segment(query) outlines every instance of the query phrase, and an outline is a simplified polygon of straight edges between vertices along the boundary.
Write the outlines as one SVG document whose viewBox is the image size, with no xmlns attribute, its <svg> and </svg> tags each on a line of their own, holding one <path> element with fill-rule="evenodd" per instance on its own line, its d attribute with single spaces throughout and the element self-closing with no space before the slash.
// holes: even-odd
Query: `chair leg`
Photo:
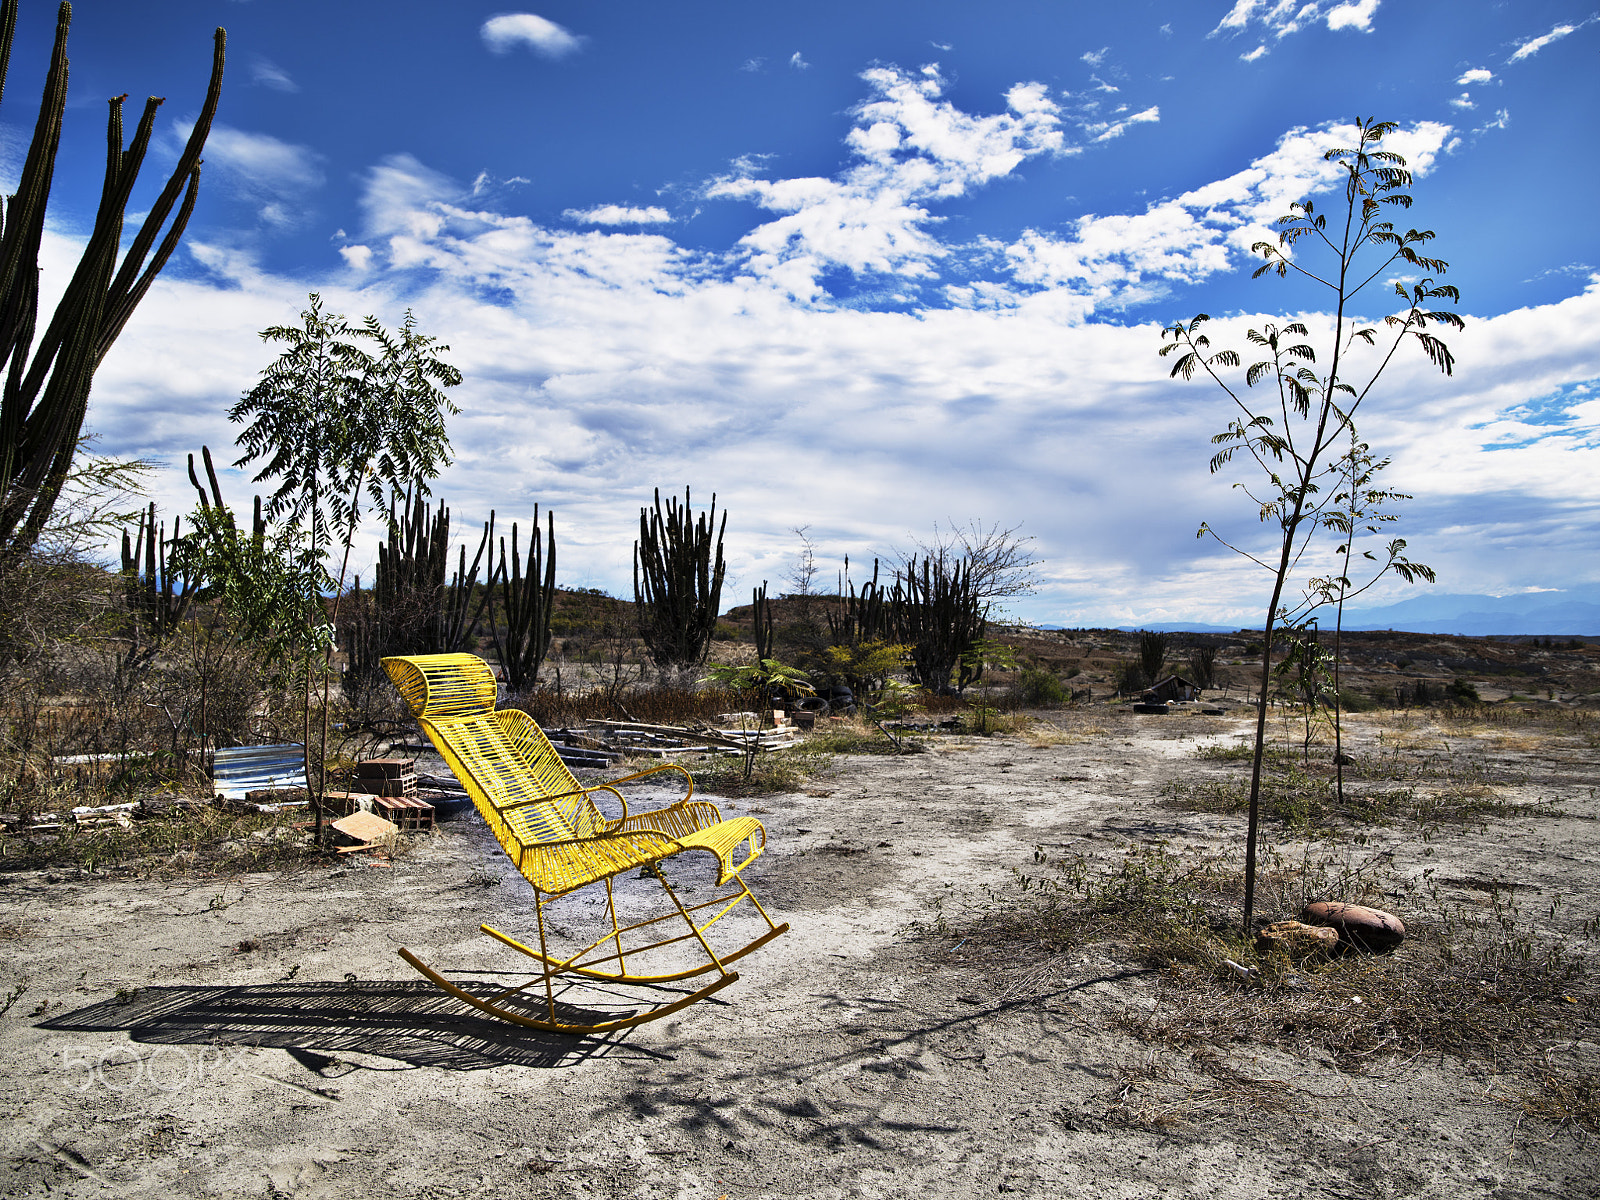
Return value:
<svg viewBox="0 0 1600 1200">
<path fill-rule="evenodd" d="M 626 927 L 618 926 L 613 916 L 613 933 L 568 959 L 559 960 L 551 956 L 543 937 L 542 920 L 540 948 L 536 950 L 504 932 L 485 924 L 479 928 L 489 936 L 541 963 L 553 974 L 574 974 L 606 982 L 653 984 L 674 982 L 717 970 L 747 955 L 788 930 L 788 924 L 775 924 L 740 878 L 738 894 L 715 898 L 697 905 L 684 906 L 667 883 L 656 876 L 674 904 L 675 911 Z M 690 932 L 632 948 L 628 953 L 636 958 L 649 951 L 692 938 L 699 942 L 707 957 L 705 963 L 674 972 L 654 973 L 603 970 L 577 962 L 588 952 L 615 936 L 620 949 L 621 935 L 681 916 Z M 704 936 L 706 930 L 744 900 L 750 900 L 769 927 L 767 932 L 735 950 L 718 955 L 710 949 Z M 696 925 L 693 913 L 719 905 L 721 909 L 702 924 Z"/>
<path fill-rule="evenodd" d="M 535 893 L 539 941 L 538 950 L 488 925 L 479 926 L 484 933 L 541 964 L 539 976 L 525 984 L 484 999 L 463 990 L 403 948 L 400 957 L 441 989 L 479 1011 L 528 1027 L 563 1033 L 596 1033 L 641 1024 L 678 1011 L 736 981 L 739 976 L 727 966 L 789 930 L 788 924 L 776 925 L 740 878 L 738 893 L 686 906 L 658 872 L 657 877 L 675 910 L 625 927 L 618 923 L 610 880 L 606 880 L 608 909 L 612 932 L 565 960 L 551 956 L 542 910 L 552 900 Z M 714 971 L 718 977 L 694 992 L 667 1005 L 630 1017 L 588 1024 L 559 1020 L 554 983 L 562 975 L 620 984 L 662 984 L 690 978 Z M 627 969 L 622 935 L 681 917 L 689 931 L 628 950 L 633 957 L 679 942 L 696 940 L 708 962 L 680 971 L 648 975 Z M 767 932 L 735 950 L 721 955 L 712 950 L 704 932 L 746 898 L 753 904 L 769 927 Z M 502 1001 L 542 982 L 547 1018 L 535 1018 L 506 1007 Z M 577 961 L 610 941 L 612 952 L 594 961 L 617 959 L 618 971 L 604 971 Z M 709 919 L 697 924 L 695 914 L 707 908 L 718 908 Z"/>
<path fill-rule="evenodd" d="M 680 1011 L 740 979 L 737 973 L 729 972 L 700 989 L 665 1006 L 625 1018 L 588 1024 L 562 1022 L 556 1019 L 552 1002 L 550 1020 L 534 1018 L 472 995 L 436 972 L 403 947 L 399 952 L 402 958 L 437 987 L 479 1011 L 525 1027 L 565 1034 L 588 1034 L 601 1033 L 646 1023 Z"/>
</svg>

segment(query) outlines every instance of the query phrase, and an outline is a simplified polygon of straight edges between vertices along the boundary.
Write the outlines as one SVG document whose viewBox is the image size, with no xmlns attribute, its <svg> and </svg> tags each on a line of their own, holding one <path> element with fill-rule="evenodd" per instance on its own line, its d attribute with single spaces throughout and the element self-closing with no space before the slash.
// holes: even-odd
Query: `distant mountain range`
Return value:
<svg viewBox="0 0 1600 1200">
<path fill-rule="evenodd" d="M 1501 596 L 1450 594 L 1420 596 L 1380 608 L 1346 610 L 1344 628 L 1354 631 L 1393 630 L 1406 632 L 1479 636 L 1511 635 L 1568 636 L 1600 636 L 1600 604 L 1574 598 L 1571 592 L 1545 592 Z M 1239 627 L 1177 622 L 1118 627 L 1124 630 L 1147 629 L 1160 631 L 1227 633 L 1237 632 Z M 1331 612 L 1322 624 L 1331 626 Z"/>
</svg>

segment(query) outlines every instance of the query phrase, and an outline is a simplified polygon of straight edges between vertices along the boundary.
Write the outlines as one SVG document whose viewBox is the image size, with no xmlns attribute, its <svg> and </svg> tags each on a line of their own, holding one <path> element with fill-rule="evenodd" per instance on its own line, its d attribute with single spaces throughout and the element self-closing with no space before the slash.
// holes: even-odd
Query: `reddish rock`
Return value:
<svg viewBox="0 0 1600 1200">
<path fill-rule="evenodd" d="M 1373 908 L 1333 901 L 1319 901 L 1307 905 L 1301 915 L 1303 921 L 1309 924 L 1329 927 L 1337 931 L 1341 941 L 1356 949 L 1379 953 L 1391 951 L 1403 941 L 1406 932 L 1403 922 L 1393 914 Z"/>
<path fill-rule="evenodd" d="M 1298 963 L 1308 959 L 1325 958 L 1337 952 L 1340 940 L 1339 932 L 1332 927 L 1315 926 L 1292 920 L 1276 922 L 1261 929 L 1257 934 L 1256 945 L 1258 952 L 1265 955 L 1281 950 L 1292 962 Z"/>
</svg>

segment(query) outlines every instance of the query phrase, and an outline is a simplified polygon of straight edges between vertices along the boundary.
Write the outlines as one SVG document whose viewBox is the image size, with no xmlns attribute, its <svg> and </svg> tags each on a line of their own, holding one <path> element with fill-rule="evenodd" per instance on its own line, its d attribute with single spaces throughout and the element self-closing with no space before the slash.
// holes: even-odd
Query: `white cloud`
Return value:
<svg viewBox="0 0 1600 1200">
<path fill-rule="evenodd" d="M 1463 110 L 1469 110 L 1476 107 L 1475 103 L 1471 100 L 1469 93 L 1463 92 L 1459 96 L 1452 98 L 1449 102 L 1452 107 Z"/>
<path fill-rule="evenodd" d="M 745 61 L 739 69 L 744 72 L 751 73 L 759 72 L 763 69 L 765 61 L 764 57 L 753 57 Z"/>
<path fill-rule="evenodd" d="M 1535 55 L 1549 44 L 1562 39 L 1599 20 L 1600 13 L 1577 23 L 1558 23 L 1547 33 L 1527 41 L 1520 45 L 1507 61 L 1512 64 Z"/>
<path fill-rule="evenodd" d="M 1080 60 L 1092 67 L 1098 68 L 1104 60 L 1109 49 L 1109 45 L 1096 51 L 1086 52 L 1080 56 Z"/>
<path fill-rule="evenodd" d="M 320 186 L 324 180 L 319 155 L 306 147 L 285 142 L 266 134 L 244 131 L 218 123 L 213 125 L 206 142 L 205 155 L 207 165 L 218 169 L 239 180 L 275 191 L 292 191 Z M 180 123 L 177 131 L 186 139 L 192 128 L 192 123 Z"/>
<path fill-rule="evenodd" d="M 266 134 L 246 131 L 215 122 L 207 138 L 204 156 L 208 177 L 218 179 L 224 188 L 252 202 L 262 223 L 283 228 L 300 223 L 307 215 L 309 194 L 325 183 L 321 156 L 307 147 L 288 143 Z M 178 138 L 188 138 L 193 122 L 180 122 L 174 127 Z"/>
<path fill-rule="evenodd" d="M 818 274 L 838 266 L 854 272 L 898 273 L 910 277 L 932 275 L 930 263 L 947 251 L 927 230 L 937 220 L 926 206 L 929 202 L 953 199 L 1012 171 L 1029 156 L 1066 152 L 1058 109 L 1042 83 L 1017 84 L 1007 93 L 1008 112 L 986 117 L 968 115 L 941 98 L 945 84 L 935 69 L 912 75 L 891 67 L 877 67 L 863 74 L 875 96 L 856 108 L 856 123 L 846 140 L 858 161 L 838 178 L 806 178 L 769 181 L 740 170 L 714 182 L 705 191 L 708 198 L 743 199 L 783 215 L 754 229 L 740 243 L 751 254 L 747 267 L 755 274 L 784 282 L 795 296 L 819 298 Z"/>
<path fill-rule="evenodd" d="M 1471 86 L 1490 82 L 1493 78 L 1493 74 L 1489 70 L 1481 68 L 1474 68 L 1463 73 L 1455 82 L 1460 86 Z"/>
<path fill-rule="evenodd" d="M 583 39 L 554 22 L 532 13 L 512 13 L 492 17 L 481 26 L 480 34 L 487 46 L 495 53 L 503 54 L 520 45 L 525 45 L 542 56 L 554 59 L 569 55 L 580 49 Z"/>
<path fill-rule="evenodd" d="M 1153 106 L 1138 113 L 1133 114 L 1118 121 L 1098 126 L 1089 126 L 1086 131 L 1090 133 L 1096 142 L 1104 142 L 1121 136 L 1132 125 L 1158 122 L 1160 118 L 1159 107 Z"/>
<path fill-rule="evenodd" d="M 611 204 L 594 207 L 586 210 L 568 209 L 563 212 L 563 216 L 570 220 L 586 223 L 614 226 L 668 223 L 673 219 L 666 209 L 657 206 L 643 207 L 628 207 Z"/>
<path fill-rule="evenodd" d="M 1264 43 L 1259 45 L 1253 50 L 1239 56 L 1241 60 L 1247 63 L 1256 61 L 1270 52 Z"/>
<path fill-rule="evenodd" d="M 1508 129 L 1511 122 L 1509 110 L 1505 108 L 1497 109 L 1494 118 L 1474 130 L 1474 134 L 1481 134 L 1490 130 L 1503 130 Z"/>
<path fill-rule="evenodd" d="M 966 249 L 943 239 L 932 209 L 1007 175 L 1034 156 L 1068 152 L 1057 107 L 1042 84 L 1017 85 L 1003 114 L 957 111 L 932 77 L 882 70 L 856 114 L 846 164 L 829 177 L 754 180 L 751 169 L 719 182 L 761 206 L 751 238 L 730 253 L 692 250 L 655 231 L 555 228 L 507 212 L 410 156 L 389 157 L 366 172 L 359 243 L 338 248 L 350 270 L 308 281 L 269 274 L 236 248 L 186 241 L 199 272 L 164 274 L 99 373 L 89 418 L 111 451 L 159 455 L 179 465 L 156 485 L 164 515 L 191 507 L 181 456 L 206 441 L 223 461 L 233 434 L 224 413 L 272 357 L 254 331 L 293 320 L 314 285 L 332 310 L 397 322 L 409 305 L 467 375 L 451 430 L 459 461 L 436 485 L 468 532 L 489 513 L 525 522 L 535 501 L 555 510 L 564 584 L 627 591 L 637 512 L 655 486 L 718 499 L 729 511 L 730 594 L 780 572 L 793 551 L 792 526 L 808 524 L 831 570 L 846 552 L 860 564 L 949 518 L 1025 522 L 1045 558 L 1046 590 L 1024 613 L 1067 625 L 1156 621 L 1161 613 L 1223 623 L 1257 619 L 1261 588 L 1250 572 L 1192 538 L 1200 518 L 1252 540 L 1255 515 L 1205 463 L 1225 405 L 1209 387 L 1169 381 L 1156 325 L 1117 323 L 1117 307 L 1240 267 L 1241 249 L 1291 201 L 1338 183 L 1321 152 L 1351 139 L 1348 127 L 1289 130 L 1270 151 L 1215 180 L 1136 212 L 1107 211 L 994 248 L 992 278 L 938 282 L 925 301 L 906 282 Z M 1395 460 L 1388 483 L 1419 496 L 1402 531 L 1457 591 L 1572 584 L 1594 579 L 1600 452 L 1571 431 L 1528 440 L 1536 401 L 1566 388 L 1574 430 L 1594 425 L 1598 401 L 1574 388 L 1600 374 L 1592 331 L 1600 317 L 1600 281 L 1566 301 L 1477 321 L 1451 339 L 1459 369 L 1446 380 L 1416 355 L 1404 356 L 1362 431 Z M 824 266 L 866 270 L 874 253 L 894 272 L 887 285 L 910 311 L 855 311 L 827 299 Z M 1397 132 L 1390 141 L 1425 175 L 1450 129 L 1427 123 Z M 1217 344 L 1234 345 L 1262 316 L 1246 312 L 1215 322 Z M 70 272 L 73 247 L 49 236 L 47 277 Z M 251 488 L 233 471 L 223 481 L 231 499 L 247 504 Z M 773 463 L 804 489 L 773 489 Z M 373 538 L 363 533 L 356 563 L 367 574 Z"/>
<path fill-rule="evenodd" d="M 254 83 L 276 90 L 288 93 L 296 93 L 300 91 L 299 85 L 279 66 L 264 58 L 256 57 L 251 64 L 251 76 Z"/>
<path fill-rule="evenodd" d="M 789 66 L 794 69 L 804 70 L 809 68 L 811 64 L 803 59 L 800 52 L 797 51 L 793 53 L 788 61 Z"/>
<path fill-rule="evenodd" d="M 1208 36 L 1243 33 L 1253 26 L 1262 26 L 1275 37 L 1281 39 L 1323 21 L 1330 30 L 1354 29 L 1363 32 L 1371 32 L 1373 19 L 1381 0 L 1256 0 L 1235 0 L 1234 5 Z"/>
<path fill-rule="evenodd" d="M 1337 167 L 1322 158 L 1329 146 L 1351 144 L 1354 126 L 1336 125 L 1317 130 L 1295 129 L 1284 135 L 1274 149 L 1233 175 L 1149 207 L 1143 214 L 1088 215 L 1077 220 L 1066 235 L 1030 229 L 1004 251 L 1018 283 L 1072 295 L 1073 304 L 1057 295 L 1064 319 L 1083 320 L 1094 314 L 1156 299 L 1171 289 L 1238 266 L 1238 256 L 1256 241 L 1276 239 L 1272 224 L 1296 200 L 1333 188 L 1342 177 Z M 1415 177 L 1428 174 L 1450 133 L 1450 126 L 1426 122 L 1391 133 L 1384 146 L 1404 156 Z"/>
<path fill-rule="evenodd" d="M 1379 6 L 1380 0 L 1356 0 L 1352 3 L 1341 3 L 1327 12 L 1326 23 L 1330 30 L 1351 28 L 1366 32 L 1371 32 L 1372 18 Z"/>
</svg>

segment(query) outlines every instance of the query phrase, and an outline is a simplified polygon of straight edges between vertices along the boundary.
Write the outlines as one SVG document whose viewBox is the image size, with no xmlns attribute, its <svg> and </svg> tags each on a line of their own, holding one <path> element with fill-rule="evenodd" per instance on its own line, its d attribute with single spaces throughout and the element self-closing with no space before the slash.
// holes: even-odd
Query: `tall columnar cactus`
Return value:
<svg viewBox="0 0 1600 1200">
<path fill-rule="evenodd" d="M 7 200 L 0 236 L 0 362 L 7 378 L 0 399 L 0 557 L 28 553 L 42 533 L 61 491 L 78 444 L 94 372 L 175 249 L 194 209 L 200 173 L 200 157 L 218 105 L 224 62 L 225 32 L 216 29 L 212 71 L 207 95 L 174 170 L 118 265 L 125 208 L 151 140 L 159 97 L 148 98 L 130 144 L 123 148 L 122 96 L 110 99 L 107 163 L 98 213 L 82 257 L 37 345 L 38 260 L 66 99 L 68 72 L 66 47 L 72 7 L 62 2 L 40 110 L 16 192 Z M 0 0 L 0 91 L 3 87 L 15 29 L 18 0 Z M 155 241 L 177 204 L 177 213 L 158 246 Z"/>
<path fill-rule="evenodd" d="M 704 663 L 715 630 L 725 569 L 723 542 L 727 517 L 724 512 L 721 528 L 716 528 L 715 493 L 709 513 L 694 519 L 690 509 L 690 492 L 687 487 L 683 507 L 670 498 L 664 515 L 658 488 L 655 492 L 655 510 L 641 509 L 640 536 L 634 547 L 634 589 L 640 635 L 656 665 L 696 668 Z"/>
<path fill-rule="evenodd" d="M 526 575 L 522 570 L 517 524 L 513 524 L 509 557 L 503 536 L 499 541 L 499 562 L 493 560 L 493 512 L 485 538 L 490 544 L 489 578 L 491 595 L 489 601 L 490 625 L 496 650 L 510 691 L 517 694 L 533 686 L 550 643 L 555 585 L 556 547 L 552 512 L 548 516 L 548 533 L 541 539 L 537 504 L 530 530 Z M 504 636 L 494 611 L 496 597 L 504 611 Z"/>
<path fill-rule="evenodd" d="M 753 637 L 758 663 L 774 657 L 775 628 L 767 593 L 767 583 L 765 579 L 759 588 L 752 589 L 752 603 Z"/>
<path fill-rule="evenodd" d="M 978 596 L 970 563 L 962 559 L 950 560 L 941 555 L 923 558 L 919 568 L 915 557 L 908 560 L 903 571 L 899 571 L 886 603 L 893 640 L 910 645 L 918 684 L 937 693 L 948 687 L 952 673 L 959 668 L 956 687 L 962 689 L 982 676 L 982 658 L 972 653 L 973 645 L 985 634 L 987 606 Z"/>
</svg>

